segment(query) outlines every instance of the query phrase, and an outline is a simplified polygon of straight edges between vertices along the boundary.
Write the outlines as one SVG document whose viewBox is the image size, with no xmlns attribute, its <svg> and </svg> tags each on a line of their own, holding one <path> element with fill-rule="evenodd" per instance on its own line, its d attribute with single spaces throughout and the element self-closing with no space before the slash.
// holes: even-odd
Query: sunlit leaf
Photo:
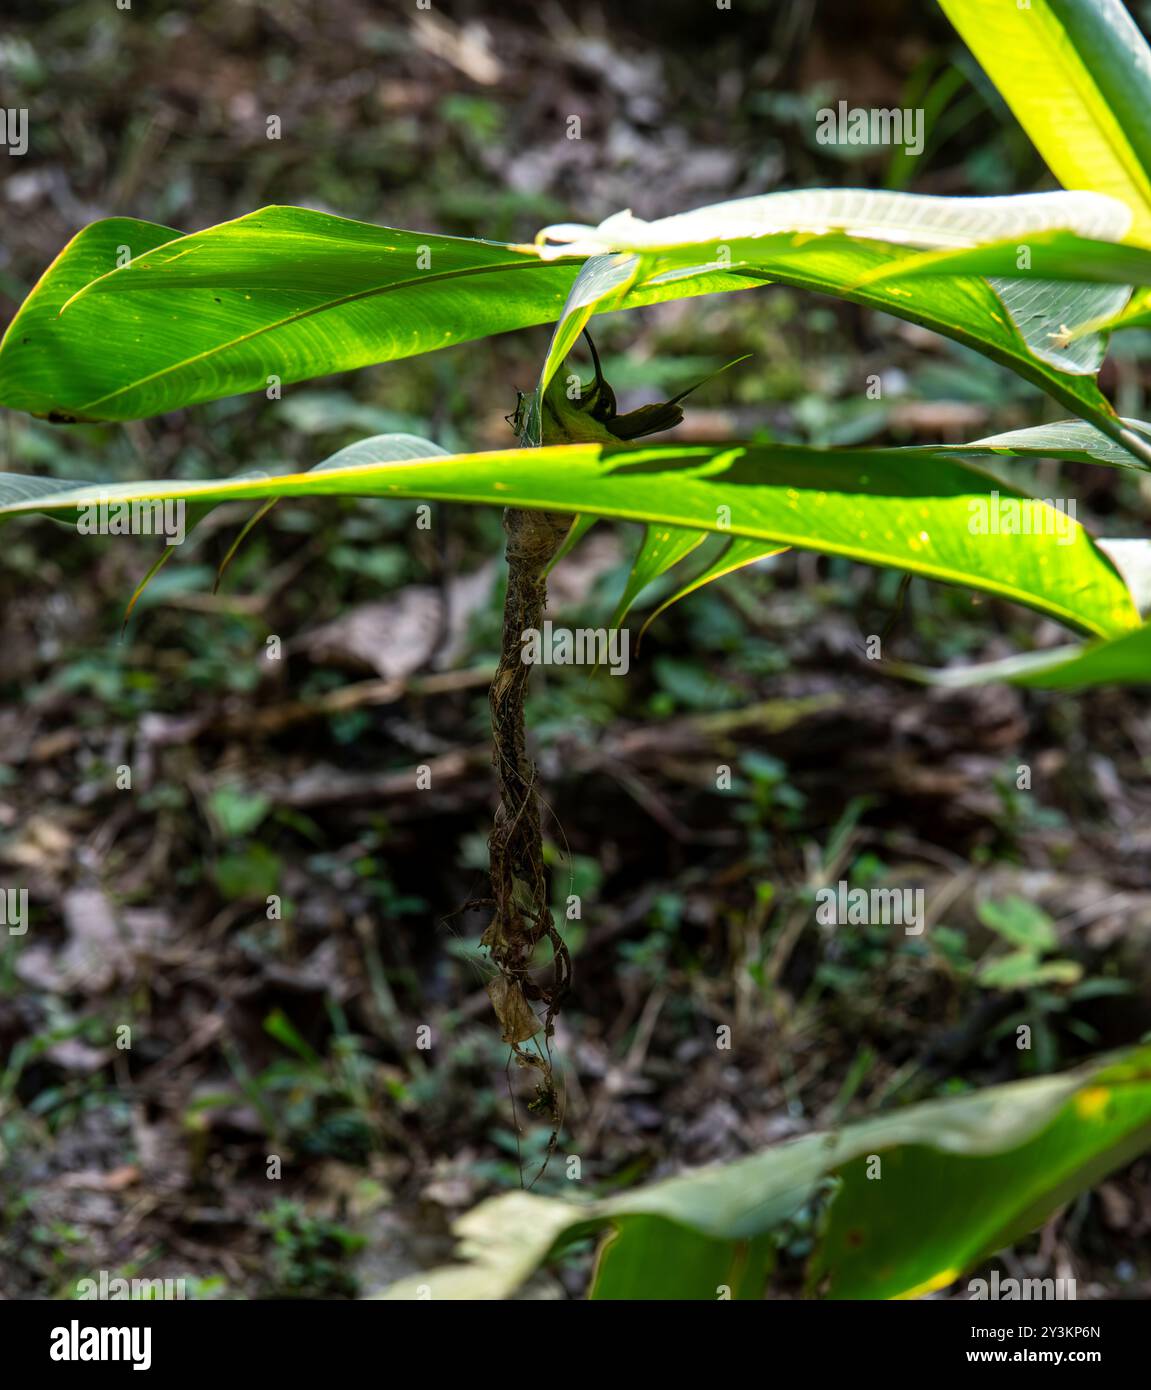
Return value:
<svg viewBox="0 0 1151 1390">
<path fill-rule="evenodd" d="M 23 479 L 0 479 L 0 516 L 40 511 L 75 515 L 80 507 L 177 497 L 198 504 L 244 498 L 295 496 L 417 497 L 611 517 L 675 529 L 717 532 L 844 556 L 990 592 L 1031 606 L 1090 634 L 1112 636 L 1139 625 L 1136 606 L 1116 567 L 1071 515 L 1030 499 L 942 451 L 927 449 L 810 449 L 787 445 L 574 445 L 409 459 L 405 450 L 420 447 L 403 435 L 399 447 L 390 435 L 358 442 L 309 472 L 274 477 L 251 475 L 213 482 L 160 481 L 68 489 L 28 499 Z M 1025 537 L 974 523 L 1011 504 L 1027 507 L 1037 532 Z"/>
<path fill-rule="evenodd" d="M 1128 204 L 1134 216 L 1132 236 L 1151 245 L 1151 50 L 1120 0 L 976 0 L 940 0 L 941 6 L 998 89 L 1056 177 L 1066 188 L 1096 190 Z"/>
</svg>

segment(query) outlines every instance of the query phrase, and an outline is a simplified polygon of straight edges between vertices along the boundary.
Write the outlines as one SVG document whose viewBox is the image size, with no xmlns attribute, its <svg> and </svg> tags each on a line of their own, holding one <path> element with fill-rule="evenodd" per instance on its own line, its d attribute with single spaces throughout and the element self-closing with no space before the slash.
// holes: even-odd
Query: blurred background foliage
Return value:
<svg viewBox="0 0 1151 1390">
<path fill-rule="evenodd" d="M 0 554 L 0 857 L 5 883 L 29 887 L 34 928 L 0 948 L 0 1295 L 62 1296 L 93 1269 L 189 1278 L 194 1297 L 349 1297 L 443 1258 L 455 1214 L 536 1170 L 547 1144 L 492 1024 L 478 944 L 491 796 L 485 689 L 500 633 L 499 515 L 443 505 L 420 530 L 414 503 L 282 502 L 241 548 L 217 596 L 212 579 L 248 508 L 222 507 L 149 586 L 121 641 L 123 608 L 157 553 L 147 538 L 103 540 L 11 526 Z M 578 979 L 554 1043 L 568 1108 L 558 1153 L 580 1155 L 586 1188 L 602 1194 L 904 1101 L 1056 1068 L 1151 1029 L 1151 712 L 1139 691 L 923 693 L 886 679 L 863 655 L 867 635 L 884 633 L 886 654 L 937 665 L 1062 640 L 1055 626 L 1004 603 L 827 559 L 790 553 L 717 583 L 658 619 L 625 680 L 556 668 L 538 671 L 532 697 L 557 910 L 578 895 L 581 916 L 566 923 Z M 846 185 L 980 195 L 1052 186 L 1039 159 L 939 12 L 904 0 L 743 0 L 729 12 L 705 4 L 405 3 L 203 0 L 199 4 L 9 1 L 0 48 L 0 97 L 29 111 L 30 150 L 2 166 L 0 308 L 6 321 L 66 239 L 94 217 L 128 214 L 191 231 L 276 201 L 402 227 L 523 241 L 551 220 L 596 221 L 624 207 L 649 217 L 778 187 Z M 908 324 L 781 287 L 606 319 L 598 343 L 623 410 L 657 398 L 744 351 L 755 359 L 699 392 L 681 435 L 832 443 L 960 442 L 1060 414 L 1009 372 Z M 453 448 L 507 443 L 505 416 L 536 375 L 545 329 L 135 424 L 62 428 L 6 415 L 0 438 L 5 469 L 94 479 L 306 466 L 366 433 L 407 429 Z M 1015 1271 L 1077 1275 L 1081 1294 L 1150 1291 L 1151 1167 L 1141 1160 L 1005 1258 Z M 553 576 L 554 621 L 602 625 L 621 592 L 638 532 L 601 524 Z M 1151 497 L 1138 475 L 1071 465 L 1011 466 L 1011 481 L 1077 497 L 1080 517 L 1102 535 L 1140 534 Z M 814 888 L 839 880 L 925 888 L 930 922 L 923 936 L 815 925 Z M 924 153 L 818 145 L 815 112 L 838 102 L 924 109 Z M 1122 414 L 1147 417 L 1146 340 L 1133 332 L 1116 345 L 1101 381 Z M 787 1237 L 773 1284 L 794 1294 L 816 1210 Z M 531 1293 L 552 1298 L 583 1286 L 590 1254 L 581 1248 Z M 1002 967 L 1023 913 L 1035 943 L 1029 973 Z M 568 1188 L 557 1160 L 536 1190 Z M 1034 1030 L 1030 1052 L 1014 1047 L 1021 1020 Z M 432 768 L 431 791 L 415 791 L 416 766 Z"/>
</svg>

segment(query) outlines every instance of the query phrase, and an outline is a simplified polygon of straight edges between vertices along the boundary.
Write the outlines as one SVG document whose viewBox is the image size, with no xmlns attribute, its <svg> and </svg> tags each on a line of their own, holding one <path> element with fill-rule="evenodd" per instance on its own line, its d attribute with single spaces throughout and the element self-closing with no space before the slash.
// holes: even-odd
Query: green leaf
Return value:
<svg viewBox="0 0 1151 1390">
<path fill-rule="evenodd" d="M 983 924 L 1014 945 L 1038 954 L 1055 948 L 1059 942 L 1053 920 L 1039 905 L 1017 896 L 1011 896 L 1003 900 L 987 900 L 978 905 L 978 915 Z"/>
<path fill-rule="evenodd" d="M 569 555 L 576 547 L 584 537 L 598 522 L 599 518 L 594 516 L 577 516 L 573 519 L 569 530 L 561 545 L 546 568 L 545 574 L 549 575 L 558 563 Z"/>
<path fill-rule="evenodd" d="M 587 249 L 508 245 L 372 226 L 305 209 L 272 207 L 191 235 L 122 219 L 94 224 L 72 240 L 28 297 L 0 346 L 0 403 L 55 419 L 132 419 L 246 391 L 393 360 L 514 329 L 561 320 L 544 375 L 555 369 L 590 314 L 777 281 L 826 292 L 893 313 L 954 337 L 1012 368 L 1109 433 L 1113 414 L 1090 377 L 1102 360 L 1106 340 L 1099 334 L 1063 337 L 1118 311 L 1114 288 L 1000 281 L 998 290 L 971 276 L 859 287 L 867 272 L 929 250 L 1060 228 L 1104 240 L 1124 234 L 1128 210 L 1095 194 L 1061 193 L 961 200 L 835 190 L 738 200 L 649 224 L 617 218 L 591 230 Z M 581 273 L 580 262 L 590 256 L 599 260 Z"/>
<path fill-rule="evenodd" d="M 0 404 L 58 419 L 135 419 L 238 393 L 265 389 L 273 375 L 283 384 L 391 360 L 557 319 L 580 267 L 578 262 L 548 263 L 529 250 L 483 241 L 382 228 L 300 208 L 271 207 L 188 236 L 124 219 L 95 223 L 74 237 L 29 295 L 0 346 Z M 656 288 L 630 297 L 635 304 L 747 286 L 747 282 L 722 273 L 673 290 Z"/>
<path fill-rule="evenodd" d="M 1067 645 L 1041 652 L 1019 655 L 977 665 L 936 670 L 913 666 L 898 666 L 896 673 L 927 684 L 953 689 L 958 689 L 999 682 L 1041 689 L 1082 689 L 1102 685 L 1151 685 L 1151 623 L 1116 639 L 1084 645 Z"/>
<path fill-rule="evenodd" d="M 867 1154 L 860 1154 L 840 1171 L 843 1186 L 832 1207 L 830 1223 L 812 1268 L 812 1278 L 836 1298 L 914 1298 L 950 1284 L 967 1269 L 1041 1225 L 1060 1206 L 1151 1146 L 1151 1056 L 1145 1047 L 1128 1054 L 1128 1059 L 1082 1075 L 1080 1088 L 1057 1103 L 1052 1089 L 1041 1127 L 1020 1137 L 1009 1112 L 1012 1103 L 1033 1094 L 1028 1089 L 1066 1080 L 1063 1076 L 994 1089 L 961 1099 L 989 1106 L 966 1133 L 954 1132 L 950 1142 L 933 1141 L 921 1122 L 917 1142 L 870 1149 L 882 1157 L 882 1178 L 867 1180 Z M 938 1103 L 939 1118 L 961 1115 L 962 1104 Z M 931 1103 L 907 1113 L 912 1123 L 926 1121 Z"/>
<path fill-rule="evenodd" d="M 611 622 L 612 627 L 620 626 L 643 591 L 648 585 L 672 568 L 698 547 L 706 539 L 706 533 L 665 526 L 649 526 L 646 529 L 623 594 Z"/>
<path fill-rule="evenodd" d="M 322 1066 L 322 1059 L 312 1046 L 306 1040 L 280 1007 L 275 1007 L 265 1018 L 263 1022 L 264 1030 L 272 1037 L 297 1055 L 306 1063 L 314 1067 Z"/>
<path fill-rule="evenodd" d="M 79 418 L 73 404 L 90 392 L 89 382 L 118 378 L 124 369 L 108 351 L 116 315 L 90 314 L 64 331 L 56 316 L 69 298 L 115 266 L 122 255 L 140 255 L 179 238 L 181 234 L 167 227 L 127 218 L 113 218 L 94 223 L 75 236 L 51 264 L 19 310 L 0 343 L 0 405 L 67 422 Z M 115 335 L 125 341 L 119 352 L 132 352 L 129 328 Z M 141 357 L 137 329 L 135 356 Z"/>
<path fill-rule="evenodd" d="M 251 475 L 215 482 L 142 482 L 96 488 L 90 485 L 28 500 L 23 479 L 0 478 L 0 517 L 37 511 L 76 514 L 81 507 L 180 498 L 196 503 L 281 496 L 389 496 L 458 501 L 612 517 L 681 529 L 707 530 L 835 554 L 984 590 L 1031 606 L 1091 634 L 1112 636 L 1139 625 L 1135 603 L 1112 562 L 1073 518 L 1062 512 L 1049 518 L 1053 525 L 1029 536 L 978 532 L 971 520 L 1013 499 L 1036 509 L 1039 520 L 1051 511 L 940 450 L 810 449 L 787 445 L 573 445 L 395 461 L 395 441 L 385 436 L 356 443 L 309 472 L 274 477 Z"/>
<path fill-rule="evenodd" d="M 783 547 L 751 539 L 734 537 L 727 544 L 716 559 L 701 572 L 678 589 L 647 617 L 640 634 L 641 640 L 655 620 L 676 603 L 710 583 L 766 558 L 782 553 Z"/>
<path fill-rule="evenodd" d="M 774 1259 L 774 1245 L 767 1237 L 735 1242 L 712 1238 L 658 1217 L 623 1218 L 601 1248 L 589 1297 L 594 1300 L 761 1300 Z"/>
<path fill-rule="evenodd" d="M 278 891 L 283 863 L 275 853 L 262 844 L 254 843 L 234 852 L 220 855 L 215 861 L 213 871 L 219 891 L 229 900 L 264 899 Z"/>
<path fill-rule="evenodd" d="M 1105 317 L 1115 304 L 1114 289 L 1106 286 L 1101 293 L 1078 285 L 1050 288 L 1050 282 L 997 281 L 995 287 L 985 280 L 964 276 L 889 281 L 878 285 L 867 285 L 865 277 L 873 268 L 892 265 L 892 256 L 870 244 L 830 238 L 805 258 L 758 270 L 750 260 L 732 265 L 744 274 L 824 293 L 903 318 L 970 347 L 1013 371 L 1113 437 L 1118 429 L 1111 408 L 1092 377 L 1103 361 L 1107 341 L 1100 333 L 1078 335 L 1078 330 Z"/>
<path fill-rule="evenodd" d="M 208 797 L 207 806 L 220 838 L 225 841 L 247 835 L 256 829 L 266 817 L 272 806 L 271 801 L 260 793 L 252 791 L 239 784 L 228 782 L 217 786 Z"/>
<path fill-rule="evenodd" d="M 1055 281 L 1108 283 L 1122 287 L 1151 284 L 1151 251 L 1143 247 L 1086 239 L 1067 232 L 1049 232 L 968 249 L 936 251 L 877 267 L 865 275 L 862 283 L 873 288 L 895 279 L 902 283 L 924 277 L 979 275 L 1009 278 L 994 281 L 998 286 L 1038 280 L 1040 299 L 1059 305 L 1060 325 L 1055 331 L 1058 342 L 1071 346 L 1084 339 L 1091 343 L 1093 355 L 1106 332 L 1143 327 L 1151 323 L 1151 294 L 1142 289 L 1127 303 L 1123 292 L 1111 303 L 1106 297 L 1056 291 Z"/>
<path fill-rule="evenodd" d="M 1151 467 L 1151 425 L 1137 420 L 1116 418 L 1114 434 L 1105 434 L 1084 420 L 1067 420 L 1001 433 L 964 445 L 940 447 L 968 457 L 983 455 L 1059 459 L 1146 471 Z"/>
<path fill-rule="evenodd" d="M 1133 238 L 1151 243 L 1151 51 L 1120 0 L 1030 0 L 1024 7 L 1011 0 L 940 0 L 941 6 L 1007 102 L 1056 177 L 1066 188 L 1095 190 L 1125 202 L 1134 213 Z"/>
<path fill-rule="evenodd" d="M 748 1295 L 767 1266 L 763 1239 L 819 1201 L 830 1177 L 838 1188 L 809 1269 L 813 1291 L 843 1298 L 911 1298 L 947 1286 L 988 1255 L 1038 1227 L 1054 1210 L 1151 1146 L 1151 1047 L 1143 1046 L 1070 1072 L 915 1105 L 829 1133 L 815 1133 L 724 1166 L 699 1170 L 598 1202 L 565 1203 L 514 1192 L 482 1204 L 457 1224 L 465 1263 L 429 1271 L 391 1286 L 383 1298 L 431 1298 L 508 1297 L 532 1271 L 574 1239 L 605 1227 L 620 1231 L 618 1252 L 605 1248 L 596 1296 L 667 1297 L 677 1284 L 682 1296 L 714 1299 L 724 1261 L 714 1244 L 678 1240 L 669 1226 L 728 1246 L 728 1270 L 735 1269 L 741 1242 L 748 1253 Z M 675 1249 L 697 1251 L 704 1263 L 698 1281 L 687 1270 L 677 1282 L 662 1258 Z"/>
<path fill-rule="evenodd" d="M 957 274 L 1014 279 L 1042 279 L 1130 286 L 1151 284 L 1151 250 L 1143 247 L 1086 238 L 1062 230 L 1027 234 L 972 248 L 926 252 L 874 270 L 865 277 L 866 284 L 877 284 L 894 278 L 903 279 Z"/>
<path fill-rule="evenodd" d="M 980 985 L 1005 991 L 1012 991 L 1038 987 L 1045 984 L 1074 984 L 1082 978 L 1082 966 L 1070 961 L 1057 961 L 1041 963 L 1032 950 L 1023 949 L 982 962 L 975 973 Z"/>
</svg>

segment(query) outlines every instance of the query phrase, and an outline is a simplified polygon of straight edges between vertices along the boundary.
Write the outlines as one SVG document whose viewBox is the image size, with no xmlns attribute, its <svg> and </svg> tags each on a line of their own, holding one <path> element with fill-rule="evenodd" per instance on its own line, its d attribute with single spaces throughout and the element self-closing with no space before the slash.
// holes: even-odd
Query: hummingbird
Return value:
<svg viewBox="0 0 1151 1390">
<path fill-rule="evenodd" d="M 545 445 L 591 442 L 609 443 L 632 440 L 672 428 L 682 422 L 684 415 L 680 402 L 719 373 L 746 360 L 751 354 L 734 359 L 664 402 L 647 404 L 623 415 L 619 414 L 615 393 L 605 379 L 597 350 L 586 328 L 583 333 L 591 353 L 595 376 L 591 383 L 580 385 L 573 398 L 567 379 L 558 373 L 552 379 L 544 395 L 540 417 L 540 442 Z M 521 436 L 527 424 L 533 393 L 517 392 L 517 408 L 507 419 L 517 437 Z"/>
</svg>

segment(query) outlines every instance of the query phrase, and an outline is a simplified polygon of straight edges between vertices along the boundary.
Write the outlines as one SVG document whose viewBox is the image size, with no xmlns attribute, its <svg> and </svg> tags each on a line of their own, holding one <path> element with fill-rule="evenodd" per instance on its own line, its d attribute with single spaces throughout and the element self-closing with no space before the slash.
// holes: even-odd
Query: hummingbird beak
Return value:
<svg viewBox="0 0 1151 1390">
<path fill-rule="evenodd" d="M 587 342 L 592 358 L 595 375 L 595 389 L 597 393 L 605 384 L 601 363 L 593 340 L 585 327 L 583 335 Z"/>
<path fill-rule="evenodd" d="M 596 419 L 605 424 L 616 416 L 617 406 L 614 392 L 605 379 L 598 353 L 589 332 L 585 328 L 583 335 L 586 340 L 591 353 L 595 375 L 594 381 L 591 387 L 583 392 L 580 406 Z"/>
</svg>

